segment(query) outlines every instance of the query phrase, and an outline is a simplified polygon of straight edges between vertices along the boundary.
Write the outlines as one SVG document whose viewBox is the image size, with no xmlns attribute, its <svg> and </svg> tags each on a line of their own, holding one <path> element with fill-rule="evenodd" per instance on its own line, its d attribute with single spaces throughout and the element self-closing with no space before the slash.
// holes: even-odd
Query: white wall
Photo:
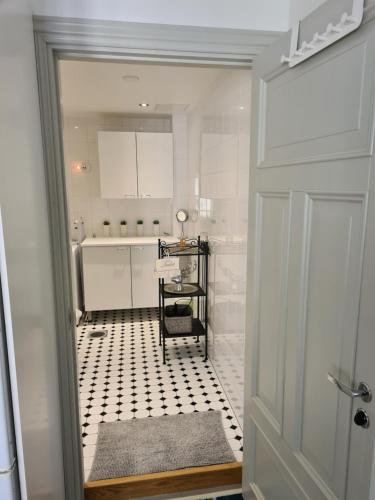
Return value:
<svg viewBox="0 0 375 500">
<path fill-rule="evenodd" d="M 289 27 L 291 27 L 300 20 L 307 16 L 311 12 L 327 0 L 289 0 L 290 5 L 289 8 Z"/>
<path fill-rule="evenodd" d="M 251 75 L 250 71 L 226 70 L 214 84 L 207 95 L 203 97 L 189 117 L 189 173 L 190 215 L 195 209 L 198 213 L 198 220 L 188 224 L 190 234 L 208 234 L 211 252 L 209 274 L 209 309 L 210 339 L 209 350 L 210 358 L 239 421 L 242 426 L 243 408 L 243 388 L 245 321 L 245 315 L 248 185 L 250 142 L 250 109 Z"/>
<path fill-rule="evenodd" d="M 135 22 L 217 27 L 235 28 L 261 30 L 287 30 L 289 22 L 289 0 L 180 0 L 176 1 L 168 0 L 111 0 L 107 1 L 99 0 L 32 0 L 34 14 L 41 15 L 86 18 Z"/>
<path fill-rule="evenodd" d="M 11 363 L 13 395 L 16 389 L 14 376 L 16 371 L 19 400 L 19 409 L 16 401 L 15 406 L 18 440 L 23 449 L 19 448 L 19 460 L 21 467 L 24 458 L 26 480 L 23 484 L 24 490 L 27 485 L 28 500 L 55 499 L 62 500 L 64 496 L 57 373 L 56 339 L 51 266 L 51 259 L 38 102 L 32 24 L 32 19 L 25 0 L 1 0 L 0 6 L 0 206 L 2 215 L 8 280 L 8 288 L 3 267 L 2 278 L 8 335 L 14 337 L 9 345 L 10 356 L 15 355 L 15 363 Z M 0 249 L 2 263 L 4 255 Z"/>
<path fill-rule="evenodd" d="M 171 117 L 131 117 L 124 115 L 102 114 L 88 114 L 84 116 L 66 116 L 64 120 L 64 151 L 69 212 L 72 235 L 73 239 L 79 239 L 73 229 L 73 221 L 83 218 L 86 236 L 102 236 L 103 229 L 102 225 L 104 220 L 108 219 L 111 223 L 111 236 L 119 236 L 121 219 L 126 219 L 128 226 L 128 236 L 136 235 L 136 223 L 137 219 L 143 219 L 145 235 L 153 235 L 152 221 L 157 218 L 160 222 L 160 230 L 161 234 L 172 231 L 172 201 L 168 199 L 158 199 L 112 200 L 102 199 L 100 193 L 100 178 L 97 134 L 99 130 L 156 132 L 171 132 Z M 71 162 L 89 160 L 91 169 L 87 173 L 71 171 Z"/>
</svg>

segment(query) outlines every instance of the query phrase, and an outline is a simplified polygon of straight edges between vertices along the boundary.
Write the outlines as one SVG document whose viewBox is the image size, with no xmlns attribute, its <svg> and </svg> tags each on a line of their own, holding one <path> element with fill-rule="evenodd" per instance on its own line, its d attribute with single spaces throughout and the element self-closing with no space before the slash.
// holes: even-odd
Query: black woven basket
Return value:
<svg viewBox="0 0 375 500">
<path fill-rule="evenodd" d="M 191 301 L 187 304 L 182 304 L 177 302 L 176 300 L 175 304 L 166 306 L 165 311 L 165 325 L 167 330 L 169 334 L 182 333 L 191 333 L 192 329 L 192 324 L 193 312 L 190 306 Z"/>
</svg>

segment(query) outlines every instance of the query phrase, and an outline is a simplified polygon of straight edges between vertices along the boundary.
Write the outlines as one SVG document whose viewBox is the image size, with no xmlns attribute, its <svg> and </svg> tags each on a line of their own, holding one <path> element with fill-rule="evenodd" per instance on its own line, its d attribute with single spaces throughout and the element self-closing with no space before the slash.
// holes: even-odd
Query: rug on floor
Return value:
<svg viewBox="0 0 375 500">
<path fill-rule="evenodd" d="M 192 467 L 233 462 L 235 458 L 225 434 L 220 410 L 168 416 L 154 417 L 99 424 L 99 430 L 95 456 L 89 479 L 90 481 L 174 470 Z"/>
</svg>

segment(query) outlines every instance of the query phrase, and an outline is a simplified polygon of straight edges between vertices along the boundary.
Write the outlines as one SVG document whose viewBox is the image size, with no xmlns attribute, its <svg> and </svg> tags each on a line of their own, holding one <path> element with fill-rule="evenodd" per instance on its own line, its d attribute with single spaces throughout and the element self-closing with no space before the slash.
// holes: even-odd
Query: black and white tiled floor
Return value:
<svg viewBox="0 0 375 500">
<path fill-rule="evenodd" d="M 171 339 L 167 341 L 167 365 L 162 365 L 162 353 L 158 343 L 158 322 L 156 309 L 137 309 L 122 311 L 107 311 L 94 313 L 92 323 L 87 323 L 77 328 L 77 342 L 79 366 L 80 398 L 85 478 L 88 477 L 94 456 L 99 422 L 105 422 L 200 411 L 222 410 L 224 428 L 237 460 L 242 460 L 242 431 L 210 362 L 203 362 L 202 345 L 195 343 L 194 338 L 186 339 Z M 88 337 L 89 332 L 106 329 L 109 335 L 102 339 L 92 339 Z"/>
</svg>

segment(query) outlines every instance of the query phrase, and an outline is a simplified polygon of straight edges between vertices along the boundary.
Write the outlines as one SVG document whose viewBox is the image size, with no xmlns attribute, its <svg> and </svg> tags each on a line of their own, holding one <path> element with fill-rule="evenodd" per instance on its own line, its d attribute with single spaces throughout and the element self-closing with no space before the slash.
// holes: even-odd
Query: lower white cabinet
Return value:
<svg viewBox="0 0 375 500">
<path fill-rule="evenodd" d="M 131 246 L 132 288 L 133 307 L 137 308 L 154 307 L 158 306 L 158 280 L 153 277 L 154 268 L 157 257 L 157 247 L 148 245 L 150 246 Z"/>
<path fill-rule="evenodd" d="M 126 309 L 135 308 L 154 307 L 158 305 L 158 280 L 153 277 L 154 265 L 157 255 L 157 246 L 153 245 L 141 246 L 97 246 L 83 247 L 82 251 L 83 263 L 83 279 L 85 306 L 85 311 Z"/>
<path fill-rule="evenodd" d="M 83 247 L 82 251 L 83 261 L 83 276 L 85 307 L 86 311 L 121 309 L 132 308 L 131 282 L 130 247 L 126 246 L 114 246 L 102 247 L 98 246 L 96 247 Z"/>
</svg>

